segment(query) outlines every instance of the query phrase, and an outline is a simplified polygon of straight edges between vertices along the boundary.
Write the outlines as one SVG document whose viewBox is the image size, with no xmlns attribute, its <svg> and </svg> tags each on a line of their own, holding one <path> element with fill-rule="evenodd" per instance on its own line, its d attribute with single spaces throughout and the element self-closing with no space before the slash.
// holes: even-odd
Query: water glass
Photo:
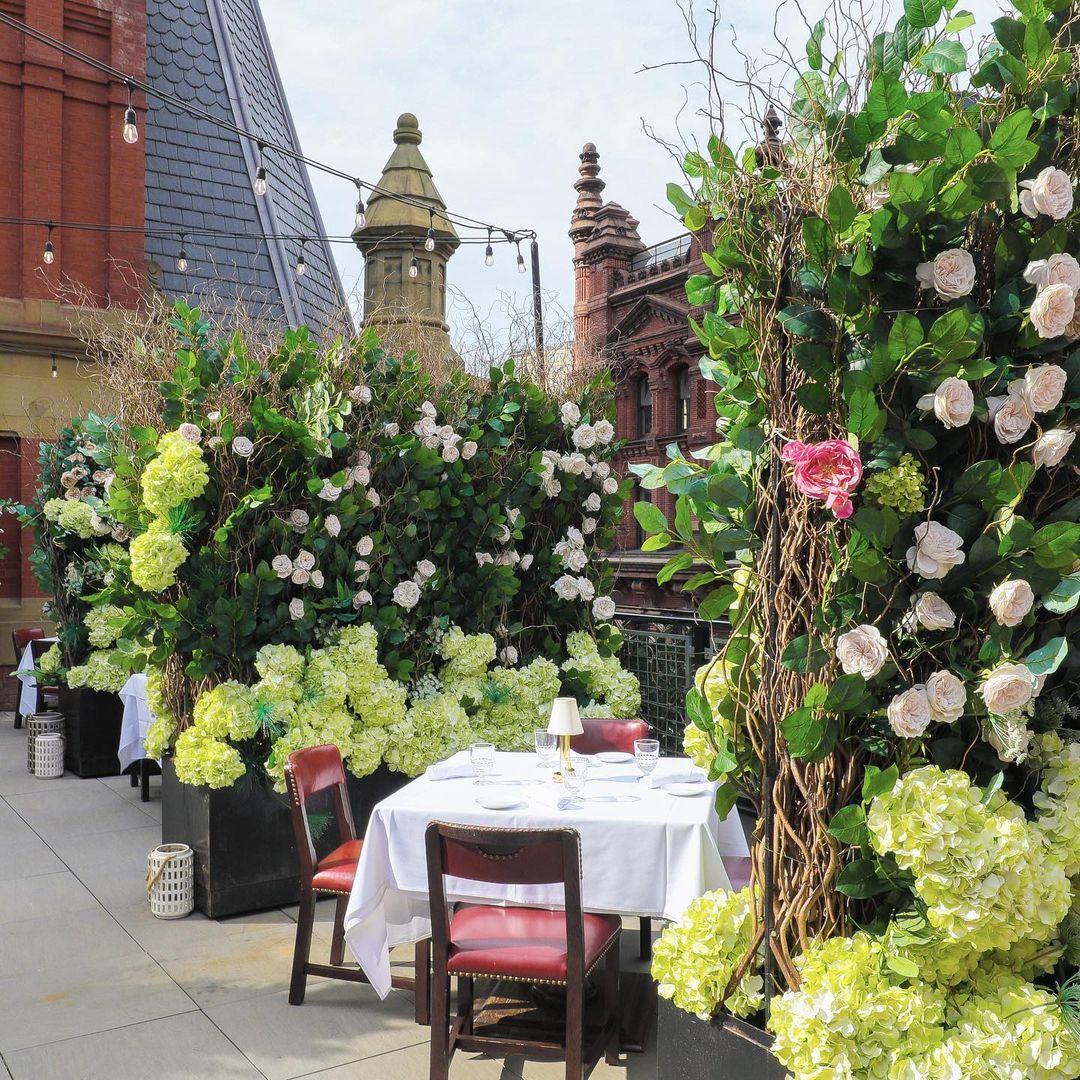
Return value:
<svg viewBox="0 0 1080 1080">
<path fill-rule="evenodd" d="M 557 736 L 545 730 L 536 730 L 534 734 L 534 744 L 539 766 L 545 768 L 554 768 L 557 762 L 559 750 Z"/>
<path fill-rule="evenodd" d="M 564 769 L 562 773 L 564 787 L 573 804 L 580 805 L 582 801 L 581 796 L 585 786 L 587 774 L 585 764 L 581 763 Z"/>
<path fill-rule="evenodd" d="M 648 777 L 656 768 L 659 758 L 659 741 L 655 739 L 642 739 L 634 741 L 634 749 L 637 766 L 643 777 Z"/>
<path fill-rule="evenodd" d="M 470 748 L 470 760 L 473 773 L 478 778 L 476 782 L 482 784 L 495 769 L 495 748 L 493 744 L 488 742 L 476 742 Z"/>
</svg>

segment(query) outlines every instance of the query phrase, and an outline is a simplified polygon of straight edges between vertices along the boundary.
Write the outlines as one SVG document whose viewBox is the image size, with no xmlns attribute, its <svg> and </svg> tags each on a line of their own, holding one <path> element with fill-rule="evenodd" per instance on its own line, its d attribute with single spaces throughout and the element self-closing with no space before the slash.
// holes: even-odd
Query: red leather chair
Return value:
<svg viewBox="0 0 1080 1080">
<path fill-rule="evenodd" d="M 580 838 L 576 830 L 487 828 L 432 822 L 425 833 L 432 923 L 432 994 L 430 1080 L 447 1080 L 451 1058 L 458 1048 L 503 1056 L 508 1050 L 507 1039 L 477 1033 L 472 1022 L 475 977 L 566 986 L 566 1027 L 561 1041 L 514 1039 L 513 1051 L 550 1060 L 564 1059 L 566 1080 L 581 1080 L 586 1066 L 592 1066 L 603 1053 L 608 1064 L 618 1063 L 619 941 L 621 922 L 618 916 L 583 914 L 581 904 Z M 444 875 L 471 881 L 518 885 L 562 883 L 565 910 L 475 905 L 452 910 L 445 897 Z M 585 1041 L 584 1008 L 588 974 L 605 961 L 605 1022 L 587 1047 Z M 450 1026 L 450 977 L 458 978 L 458 1015 Z"/>
<path fill-rule="evenodd" d="M 360 969 L 343 967 L 345 942 L 343 922 L 364 841 L 357 838 L 340 751 L 334 745 L 321 745 L 296 751 L 289 755 L 284 770 L 300 864 L 300 902 L 289 996 L 289 1004 L 298 1005 L 304 1002 L 307 975 L 313 975 L 367 984 L 368 979 Z M 338 825 L 340 845 L 318 860 L 307 816 L 307 802 L 313 795 L 333 787 L 333 811 Z M 329 965 L 310 963 L 310 951 L 317 892 L 337 896 Z M 418 1023 L 426 1023 L 428 1006 L 428 944 L 426 940 L 416 945 L 416 978 L 394 976 L 392 986 L 416 991 L 416 1018 Z"/>
<path fill-rule="evenodd" d="M 640 719 L 589 718 L 582 718 L 583 734 L 571 737 L 571 749 L 578 753 L 588 755 L 604 752 L 615 751 L 633 754 L 636 740 L 650 738 L 649 726 Z M 652 934 L 651 917 L 642 917 L 639 921 L 639 957 L 647 961 L 652 955 Z"/>
<path fill-rule="evenodd" d="M 16 628 L 12 633 L 12 640 L 14 656 L 14 660 L 16 667 L 20 666 L 24 650 L 30 642 L 45 638 L 45 631 L 37 627 Z M 14 728 L 18 729 L 22 727 L 22 718 L 17 699 L 14 720 Z M 40 686 L 41 703 L 45 703 L 45 688 Z"/>
</svg>

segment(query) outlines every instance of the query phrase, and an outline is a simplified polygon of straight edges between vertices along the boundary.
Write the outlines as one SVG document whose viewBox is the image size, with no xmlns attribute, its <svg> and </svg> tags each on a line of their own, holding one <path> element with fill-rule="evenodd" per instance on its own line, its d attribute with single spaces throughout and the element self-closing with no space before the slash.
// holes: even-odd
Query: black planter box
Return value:
<svg viewBox="0 0 1080 1080">
<path fill-rule="evenodd" d="M 65 719 L 65 744 L 64 759 L 65 769 L 82 778 L 88 778 L 120 775 L 120 768 L 118 756 L 123 708 L 122 702 L 117 693 L 60 687 L 59 708 Z"/>
<path fill-rule="evenodd" d="M 661 998 L 658 1003 L 657 1032 L 657 1060 L 663 1063 L 663 1080 L 785 1080 L 790 1076 L 771 1054 L 772 1036 L 749 1022 L 725 1015 L 708 1022 L 700 1020 Z"/>
<path fill-rule="evenodd" d="M 299 898 L 299 866 L 289 806 L 285 795 L 276 793 L 264 779 L 246 774 L 229 788 L 213 789 L 185 784 L 177 780 L 171 758 L 162 760 L 162 843 L 186 843 L 194 850 L 195 908 L 214 918 L 296 903 Z M 362 779 L 349 776 L 349 792 L 357 834 L 362 837 L 374 805 L 409 781 L 407 777 L 384 767 Z M 320 854 L 336 846 L 339 840 L 335 823 L 331 822 L 317 844 Z"/>
</svg>

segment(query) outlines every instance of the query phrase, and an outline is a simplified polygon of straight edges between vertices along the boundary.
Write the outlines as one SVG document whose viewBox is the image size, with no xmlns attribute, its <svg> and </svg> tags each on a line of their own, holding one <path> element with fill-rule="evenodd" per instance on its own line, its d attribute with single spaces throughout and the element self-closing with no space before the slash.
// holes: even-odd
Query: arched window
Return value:
<svg viewBox="0 0 1080 1080">
<path fill-rule="evenodd" d="M 675 400 L 676 409 L 675 416 L 675 433 L 684 433 L 688 431 L 690 418 L 690 377 L 689 368 L 685 365 L 675 369 L 675 387 L 676 391 Z"/>
<path fill-rule="evenodd" d="M 652 392 L 647 375 L 642 374 L 637 378 L 637 407 L 638 427 L 637 434 L 642 437 L 648 435 L 652 429 L 652 413 L 653 409 Z"/>
</svg>

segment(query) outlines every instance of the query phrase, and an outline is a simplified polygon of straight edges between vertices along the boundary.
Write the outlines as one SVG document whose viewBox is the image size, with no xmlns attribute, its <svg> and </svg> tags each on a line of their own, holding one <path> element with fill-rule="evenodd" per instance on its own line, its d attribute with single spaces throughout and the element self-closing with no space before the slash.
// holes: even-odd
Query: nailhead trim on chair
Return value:
<svg viewBox="0 0 1080 1080">
<path fill-rule="evenodd" d="M 553 980 L 523 976 L 496 974 L 491 973 L 451 972 L 452 977 L 481 978 L 505 978 L 514 981 L 521 981 L 541 985 L 566 986 L 567 980 Z M 586 977 L 592 974 L 613 944 L 618 941 L 621 930 L 611 936 L 601 949 L 595 961 L 585 972 Z"/>
</svg>

